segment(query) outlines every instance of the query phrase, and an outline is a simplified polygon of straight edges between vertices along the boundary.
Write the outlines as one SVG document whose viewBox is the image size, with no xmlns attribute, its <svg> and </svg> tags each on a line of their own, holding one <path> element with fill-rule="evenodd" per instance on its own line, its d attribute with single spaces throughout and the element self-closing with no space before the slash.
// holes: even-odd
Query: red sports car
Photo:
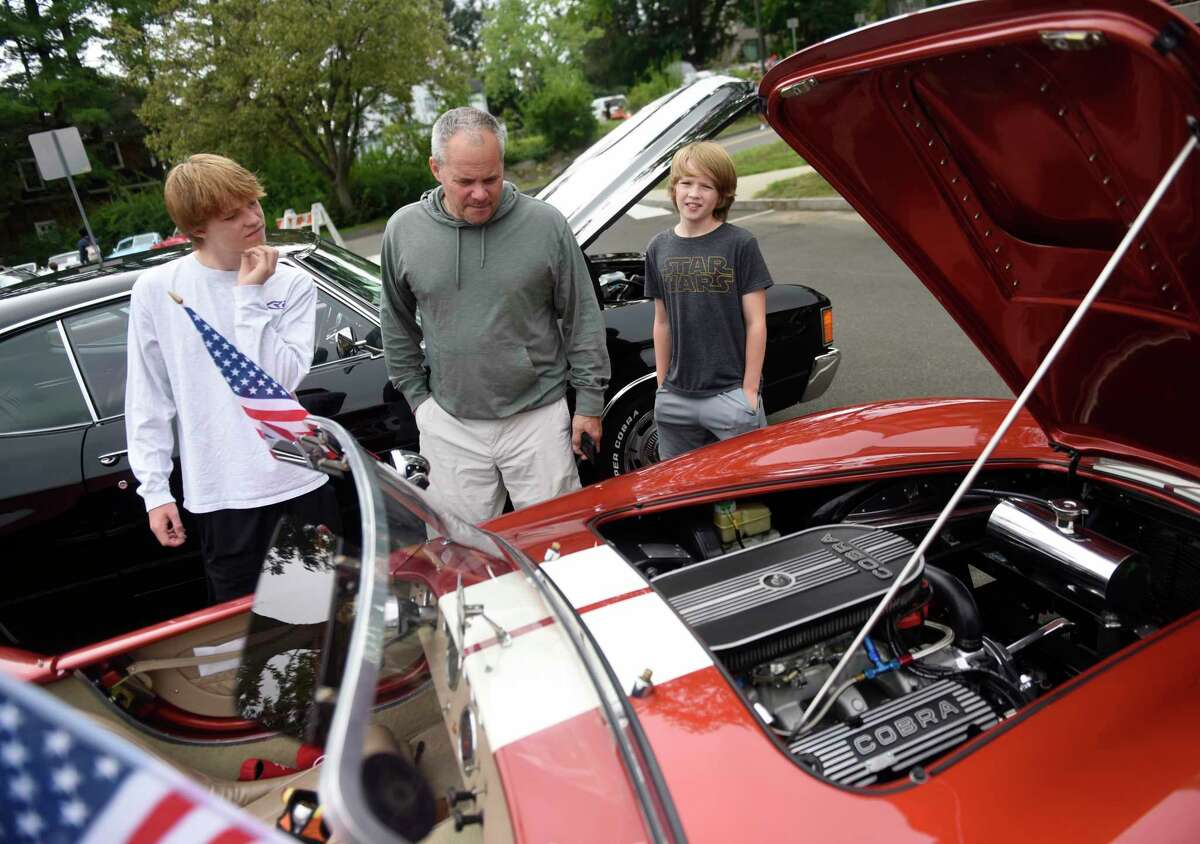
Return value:
<svg viewBox="0 0 1200 844">
<path fill-rule="evenodd" d="M 0 651 L 4 664 L 285 827 L 322 820 L 342 839 L 458 841 L 1078 840 L 1193 841 L 1200 826 L 1200 690 L 1189 665 L 1200 644 L 1200 403 L 1190 382 L 1200 367 L 1200 229 L 1197 225 L 1200 33 L 1169 7 L 1149 0 L 1059 3 L 990 0 L 935 8 L 825 42 L 782 61 L 761 83 L 769 123 L 848 199 L 955 316 L 1019 396 L 1016 402 L 957 398 L 893 401 L 824 412 L 758 431 L 472 528 L 441 513 L 423 492 L 368 456 L 333 422 L 312 461 L 348 479 L 362 522 L 339 538 L 314 525 L 282 525 L 255 596 L 58 657 Z M 324 748 L 324 765 L 305 770 L 314 755 L 289 734 Z"/>
</svg>

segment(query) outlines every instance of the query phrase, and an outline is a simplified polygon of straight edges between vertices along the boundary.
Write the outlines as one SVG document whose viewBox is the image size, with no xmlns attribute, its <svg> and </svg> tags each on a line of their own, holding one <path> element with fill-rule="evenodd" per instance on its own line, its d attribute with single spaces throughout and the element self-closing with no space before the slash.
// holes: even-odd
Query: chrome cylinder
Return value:
<svg viewBox="0 0 1200 844">
<path fill-rule="evenodd" d="M 1108 603 L 1112 600 L 1112 584 L 1120 580 L 1122 567 L 1128 567 L 1135 556 L 1134 551 L 1084 528 L 1076 518 L 1064 518 L 1064 511 L 1079 514 L 1078 505 L 1074 501 L 1051 502 L 1052 510 L 1033 502 L 1024 500 L 1006 499 L 997 504 L 988 520 L 988 530 L 992 535 L 1055 561 L 1069 581 Z"/>
</svg>

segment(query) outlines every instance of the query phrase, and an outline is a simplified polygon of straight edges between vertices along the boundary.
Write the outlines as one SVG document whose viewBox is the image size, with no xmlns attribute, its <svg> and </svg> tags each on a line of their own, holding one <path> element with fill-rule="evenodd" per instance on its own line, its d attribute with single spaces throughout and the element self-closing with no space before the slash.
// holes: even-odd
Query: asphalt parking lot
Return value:
<svg viewBox="0 0 1200 844">
<path fill-rule="evenodd" d="M 771 416 L 773 422 L 824 409 L 884 399 L 935 396 L 1013 396 L 984 357 L 917 279 L 857 214 L 841 212 L 772 211 L 740 214 L 735 208 L 729 220 L 755 232 L 776 282 L 805 284 L 824 292 L 834 303 L 835 343 L 843 352 L 841 367 L 831 388 L 821 398 Z M 588 248 L 589 253 L 643 251 L 651 236 L 672 224 L 672 215 L 640 204 L 615 224 Z M 379 234 L 348 244 L 361 254 L 372 256 L 379 252 Z"/>
</svg>

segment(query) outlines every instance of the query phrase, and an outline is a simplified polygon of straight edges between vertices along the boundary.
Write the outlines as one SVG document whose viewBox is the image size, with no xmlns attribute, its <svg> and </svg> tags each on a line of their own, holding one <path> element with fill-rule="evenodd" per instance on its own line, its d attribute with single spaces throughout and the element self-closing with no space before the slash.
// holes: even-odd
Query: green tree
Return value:
<svg viewBox="0 0 1200 844">
<path fill-rule="evenodd" d="M 164 22 L 171 7 L 158 0 L 110 0 L 102 6 L 106 13 L 108 24 L 101 34 L 105 40 L 107 56 L 119 66 L 127 82 L 134 88 L 143 92 L 154 84 L 156 48 L 162 42 Z"/>
<path fill-rule="evenodd" d="M 526 99 L 523 105 L 523 113 L 528 127 L 544 136 L 553 147 L 562 150 L 579 148 L 591 140 L 595 133 L 597 122 L 591 107 L 591 90 L 580 70 L 572 67 L 555 67 L 545 73 L 541 87 Z"/>
<path fill-rule="evenodd" d="M 449 25 L 449 35 L 451 43 L 463 50 L 472 53 L 479 49 L 479 36 L 483 18 L 483 13 L 479 0 L 443 0 L 443 13 Z"/>
<path fill-rule="evenodd" d="M 34 0 L 4 0 L 0 6 L 0 58 L 4 59 L 0 76 L 0 166 L 11 176 L 0 183 L 0 219 L 21 214 L 22 180 L 15 177 L 19 162 L 32 156 L 27 139 L 29 134 L 67 126 L 77 126 L 85 143 L 94 149 L 97 143 L 138 129 L 131 113 L 133 105 L 118 79 L 110 78 L 82 62 L 88 45 L 98 36 L 86 0 L 54 0 L 45 3 Z M 112 182 L 115 176 L 102 159 L 92 156 L 93 173 L 78 180 L 84 190 L 91 184 Z M 65 182 L 54 182 L 51 189 L 66 192 Z"/>
<path fill-rule="evenodd" d="M 583 47 L 601 32 L 587 26 L 579 11 L 579 6 L 571 0 L 500 0 L 494 7 L 485 12 L 480 38 L 485 92 L 492 112 L 500 114 L 519 110 L 523 100 L 539 90 L 547 73 L 554 68 L 580 68 L 583 61 Z"/>
<path fill-rule="evenodd" d="M 462 83 L 462 59 L 448 47 L 446 23 L 439 0 L 278 0 L 266 5 L 258 0 L 225 0 L 221 3 L 181 0 L 187 4 L 171 10 L 165 18 L 161 46 L 151 60 L 155 80 L 139 113 L 152 132 L 148 143 L 165 158 L 173 161 L 198 151 L 224 152 L 251 162 L 265 150 L 284 148 L 302 157 L 329 183 L 333 197 L 345 215 L 354 215 L 350 175 L 372 121 L 403 114 L 413 84 L 424 82 L 440 90 Z"/>
<path fill-rule="evenodd" d="M 855 28 L 856 24 L 854 18 L 856 13 L 869 10 L 870 0 L 759 0 L 762 25 L 768 51 L 784 56 L 791 53 L 791 32 L 787 27 L 787 19 L 796 18 L 799 24 L 796 31 L 797 49 Z M 753 0 L 740 0 L 740 10 L 743 20 L 752 26 L 755 20 Z"/>
<path fill-rule="evenodd" d="M 627 87 L 652 69 L 664 66 L 671 55 L 701 67 L 714 63 L 731 41 L 734 25 L 739 15 L 736 0 L 581 0 L 580 14 L 586 25 L 599 28 L 604 34 L 587 46 L 585 68 L 590 80 L 596 85 L 607 90 Z"/>
</svg>

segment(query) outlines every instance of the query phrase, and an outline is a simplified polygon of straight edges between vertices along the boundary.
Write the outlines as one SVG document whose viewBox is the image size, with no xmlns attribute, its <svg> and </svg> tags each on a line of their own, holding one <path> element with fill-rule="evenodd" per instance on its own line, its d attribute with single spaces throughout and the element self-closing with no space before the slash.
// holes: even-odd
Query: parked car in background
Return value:
<svg viewBox="0 0 1200 844">
<path fill-rule="evenodd" d="M 156 232 L 148 232 L 122 238 L 114 249 L 106 258 L 111 259 L 151 249 L 162 240 L 161 235 Z"/>
<path fill-rule="evenodd" d="M 14 267 L 0 267 L 0 288 L 9 287 L 18 284 L 31 278 L 37 278 L 36 264 L 26 264 Z"/>
<path fill-rule="evenodd" d="M 162 249 L 184 244 L 190 243 L 190 238 L 186 235 L 182 233 L 176 228 L 170 236 L 153 245 L 151 249 Z"/>
<path fill-rule="evenodd" d="M 81 263 L 78 250 L 55 254 L 50 256 L 47 260 L 46 266 L 49 273 L 58 272 L 74 267 L 78 267 Z"/>
<path fill-rule="evenodd" d="M 194 548 L 174 553 L 158 546 L 146 527 L 144 507 L 125 458 L 124 396 L 129 295 L 139 271 L 185 254 L 188 245 L 136 253 L 123 260 L 21 284 L 0 292 L 0 466 L 0 540 L 14 559 L 42 559 L 40 566 L 14 566 L 0 595 L 0 637 L 46 647 L 88 640 L 89 631 L 127 629 L 130 619 L 160 618 L 202 605 L 205 593 Z M 339 421 L 371 452 L 418 448 L 417 429 L 405 399 L 387 382 L 378 323 L 380 266 L 310 234 L 274 232 L 268 241 L 282 250 L 280 260 L 310 273 L 318 286 L 316 347 L 311 371 L 298 390 L 298 400 L 312 412 Z M 584 249 L 663 175 L 677 146 L 697 136 L 711 137 L 753 103 L 754 91 L 739 79 L 706 79 L 641 111 L 583 156 L 614 179 L 597 181 L 592 170 L 576 164 L 538 195 L 562 209 Z M 604 313 L 613 376 L 605 399 L 603 440 L 597 465 L 580 467 L 586 481 L 620 474 L 657 461 L 654 418 L 653 306 L 641 289 L 641 254 L 586 256 Z M 768 413 L 820 395 L 832 381 L 841 353 L 832 346 L 832 307 L 825 295 L 801 285 L 777 284 L 767 291 L 768 336 L 762 401 Z M 74 623 L 67 628 L 47 623 L 68 609 Z M 102 594 L 115 595 L 124 617 L 115 618 Z"/>
<path fill-rule="evenodd" d="M 628 110 L 628 99 L 623 95 L 609 95 L 592 100 L 592 107 L 593 113 L 597 120 L 623 120 L 629 117 Z"/>
</svg>

